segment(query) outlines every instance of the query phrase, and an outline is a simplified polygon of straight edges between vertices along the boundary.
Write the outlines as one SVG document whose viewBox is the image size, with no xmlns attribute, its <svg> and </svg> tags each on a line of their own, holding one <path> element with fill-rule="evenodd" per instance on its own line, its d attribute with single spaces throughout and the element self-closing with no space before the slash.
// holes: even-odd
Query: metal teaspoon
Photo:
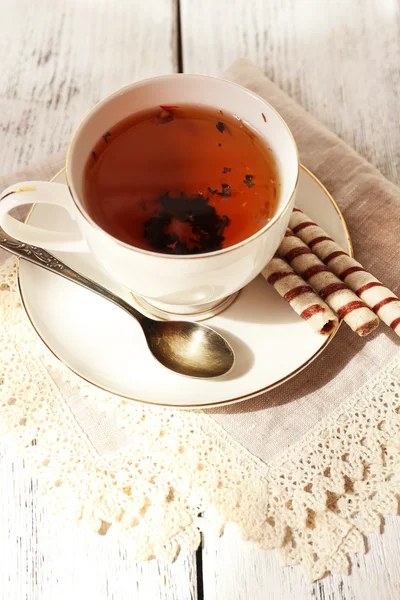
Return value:
<svg viewBox="0 0 400 600">
<path fill-rule="evenodd" d="M 142 329 L 151 353 L 162 365 L 175 372 L 186 376 L 200 378 L 211 378 L 220 376 L 230 371 L 234 363 L 234 353 L 228 342 L 218 333 L 208 326 L 192 322 L 182 321 L 158 321 L 145 316 L 125 301 L 102 286 L 75 271 L 44 249 L 21 242 L 10 237 L 0 228 L 0 247 L 7 251 L 79 285 L 110 301 L 124 310 L 137 320 Z"/>
</svg>

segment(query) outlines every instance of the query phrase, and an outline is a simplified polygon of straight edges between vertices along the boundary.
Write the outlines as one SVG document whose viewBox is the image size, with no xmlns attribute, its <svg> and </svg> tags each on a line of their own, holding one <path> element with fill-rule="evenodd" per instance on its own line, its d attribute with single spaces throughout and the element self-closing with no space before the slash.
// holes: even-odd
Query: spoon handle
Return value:
<svg viewBox="0 0 400 600">
<path fill-rule="evenodd" d="M 108 300 L 123 309 L 136 319 L 141 324 L 148 319 L 124 300 L 99 284 L 75 271 L 56 257 L 43 249 L 26 243 L 21 242 L 9 236 L 0 228 L 0 247 L 9 252 L 34 264 L 77 284 L 87 289 Z"/>
</svg>

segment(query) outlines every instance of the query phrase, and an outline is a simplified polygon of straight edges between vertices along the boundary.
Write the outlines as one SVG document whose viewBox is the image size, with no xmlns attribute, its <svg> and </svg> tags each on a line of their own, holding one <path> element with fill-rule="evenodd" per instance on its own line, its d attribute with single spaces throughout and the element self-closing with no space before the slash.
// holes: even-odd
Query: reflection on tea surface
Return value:
<svg viewBox="0 0 400 600">
<path fill-rule="evenodd" d="M 186 104 L 179 106 L 159 106 L 131 116 L 104 133 L 88 159 L 85 170 L 84 193 L 86 209 L 97 224 L 113 236 L 138 248 L 170 254 L 196 254 L 214 251 L 234 245 L 249 237 L 265 226 L 275 213 L 279 186 L 276 166 L 271 151 L 255 131 L 239 118 L 214 108 Z"/>
</svg>

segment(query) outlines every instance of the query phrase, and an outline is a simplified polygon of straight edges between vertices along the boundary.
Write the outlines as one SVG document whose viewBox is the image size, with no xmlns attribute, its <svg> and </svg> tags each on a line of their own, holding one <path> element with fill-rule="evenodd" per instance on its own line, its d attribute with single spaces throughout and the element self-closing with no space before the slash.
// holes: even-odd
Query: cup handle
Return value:
<svg viewBox="0 0 400 600">
<path fill-rule="evenodd" d="M 88 251 L 88 247 L 80 232 L 58 232 L 44 229 L 21 222 L 12 217 L 9 213 L 13 208 L 24 205 L 36 203 L 58 205 L 64 208 L 72 219 L 75 220 L 75 209 L 66 185 L 54 182 L 32 181 L 26 181 L 9 187 L 3 191 L 0 200 L 0 226 L 10 236 L 22 242 L 50 250 L 72 252 L 79 252 Z"/>
</svg>

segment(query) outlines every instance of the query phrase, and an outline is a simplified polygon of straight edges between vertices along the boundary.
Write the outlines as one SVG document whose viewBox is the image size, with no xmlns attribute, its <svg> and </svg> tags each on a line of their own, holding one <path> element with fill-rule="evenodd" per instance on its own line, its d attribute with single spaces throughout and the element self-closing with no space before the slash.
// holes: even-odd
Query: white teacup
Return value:
<svg viewBox="0 0 400 600">
<path fill-rule="evenodd" d="M 278 113 L 263 99 L 245 88 L 227 81 L 207 76 L 174 74 L 155 78 L 132 84 L 114 93 L 101 102 L 87 115 L 74 134 L 67 153 L 66 174 L 68 186 L 49 182 L 28 181 L 11 186 L 3 192 L 0 204 L 0 225 L 8 234 L 21 241 L 55 251 L 91 251 L 107 272 L 134 293 L 165 313 L 196 314 L 211 310 L 255 278 L 274 254 L 285 232 L 294 203 L 299 171 L 299 163 L 296 145 L 289 129 Z M 221 250 L 199 255 L 167 255 L 136 248 L 113 237 L 98 226 L 86 212 L 83 194 L 83 178 L 86 161 L 101 136 L 116 123 L 135 113 L 157 105 L 174 105 L 182 103 L 206 105 L 240 117 L 252 126 L 271 148 L 278 166 L 280 186 L 277 210 L 271 221 L 255 234 L 239 243 Z M 65 208 L 78 225 L 79 234 L 53 232 L 18 222 L 8 214 L 14 207 L 33 203 L 57 204 Z"/>
</svg>

